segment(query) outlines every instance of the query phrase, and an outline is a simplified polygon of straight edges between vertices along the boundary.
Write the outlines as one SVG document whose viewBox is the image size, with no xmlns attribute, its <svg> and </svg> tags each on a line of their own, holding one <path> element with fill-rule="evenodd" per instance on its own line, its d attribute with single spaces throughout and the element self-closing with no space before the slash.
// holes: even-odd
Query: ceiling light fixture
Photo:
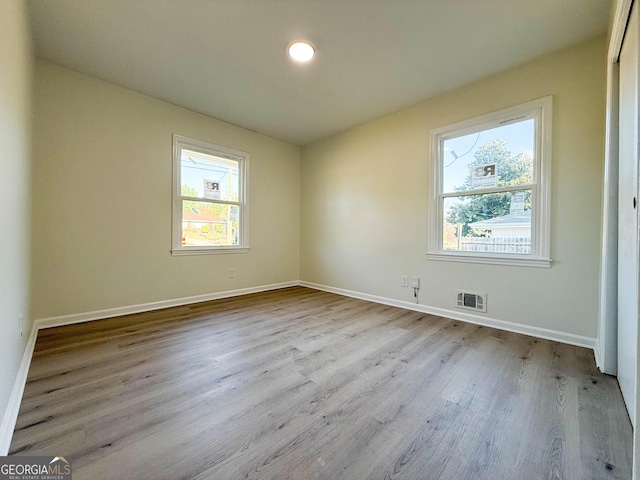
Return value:
<svg viewBox="0 0 640 480">
<path fill-rule="evenodd" d="M 309 43 L 305 41 L 297 41 L 290 44 L 288 48 L 288 53 L 291 59 L 297 62 L 301 63 L 305 63 L 311 60 L 315 55 L 315 50 L 313 46 Z"/>
</svg>

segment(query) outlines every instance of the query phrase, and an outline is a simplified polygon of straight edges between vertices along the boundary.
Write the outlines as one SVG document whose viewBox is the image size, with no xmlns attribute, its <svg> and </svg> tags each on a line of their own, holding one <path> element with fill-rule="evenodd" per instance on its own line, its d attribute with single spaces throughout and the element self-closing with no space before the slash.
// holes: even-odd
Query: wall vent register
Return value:
<svg viewBox="0 0 640 480">
<path fill-rule="evenodd" d="M 456 307 L 466 309 L 482 312 L 486 312 L 486 297 L 487 297 L 485 293 L 468 292 L 460 290 L 456 290 Z"/>
</svg>

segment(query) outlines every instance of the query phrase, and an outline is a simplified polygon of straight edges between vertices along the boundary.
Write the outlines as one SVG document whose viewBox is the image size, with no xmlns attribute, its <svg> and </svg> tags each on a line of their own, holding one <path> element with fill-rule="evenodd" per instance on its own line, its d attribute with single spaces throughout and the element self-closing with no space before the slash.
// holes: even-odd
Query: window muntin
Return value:
<svg viewBox="0 0 640 480">
<path fill-rule="evenodd" d="M 541 266 L 549 266 L 549 173 L 551 113 L 551 96 L 525 104 L 433 131 L 431 135 L 433 190 L 430 212 L 429 259 Z"/>
<path fill-rule="evenodd" d="M 173 221 L 172 254 L 176 255 L 210 253 L 236 253 L 248 251 L 247 217 L 248 213 L 247 202 L 246 181 L 248 166 L 248 154 L 184 137 L 174 135 L 174 168 Z"/>
</svg>

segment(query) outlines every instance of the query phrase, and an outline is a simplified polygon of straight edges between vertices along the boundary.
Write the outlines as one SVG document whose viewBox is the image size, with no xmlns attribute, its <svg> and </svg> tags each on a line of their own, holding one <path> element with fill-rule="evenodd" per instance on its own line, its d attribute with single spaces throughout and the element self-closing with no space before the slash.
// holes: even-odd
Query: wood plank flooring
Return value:
<svg viewBox="0 0 640 480">
<path fill-rule="evenodd" d="M 631 479 L 631 428 L 616 380 L 598 372 L 590 350 L 298 287 L 40 331 L 10 451 L 13 455 L 62 455 L 73 460 L 73 479 L 327 479 L 506 479 Z"/>
</svg>

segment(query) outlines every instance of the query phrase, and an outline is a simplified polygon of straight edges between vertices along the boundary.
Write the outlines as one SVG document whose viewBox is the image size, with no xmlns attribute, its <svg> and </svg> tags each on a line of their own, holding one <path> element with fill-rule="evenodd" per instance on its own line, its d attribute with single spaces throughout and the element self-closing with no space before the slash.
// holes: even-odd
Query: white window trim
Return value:
<svg viewBox="0 0 640 480">
<path fill-rule="evenodd" d="M 250 157 L 248 153 L 173 134 L 173 140 L 172 217 L 172 243 L 171 254 L 175 256 L 210 254 L 233 254 L 249 252 L 249 199 L 248 195 L 249 175 L 249 161 Z M 180 161 L 182 148 L 198 151 L 205 154 L 226 157 L 239 161 L 239 215 L 240 219 L 239 232 L 239 246 L 182 246 L 182 219 L 181 168 Z"/>
<path fill-rule="evenodd" d="M 427 259 L 460 262 L 539 267 L 551 267 L 550 248 L 551 195 L 551 171 L 552 95 L 535 100 L 430 131 L 430 148 L 431 162 L 430 173 L 432 181 L 428 212 L 428 244 Z M 443 202 L 442 185 L 443 177 L 441 157 L 445 140 L 491 128 L 512 120 L 519 120 L 523 117 L 535 118 L 539 125 L 535 133 L 536 161 L 534 165 L 534 184 L 530 186 L 532 193 L 532 240 L 531 254 L 495 254 L 480 252 L 467 252 L 445 251 L 442 247 L 443 232 L 442 217 Z M 491 189 L 477 189 L 478 193 L 491 193 Z"/>
</svg>

